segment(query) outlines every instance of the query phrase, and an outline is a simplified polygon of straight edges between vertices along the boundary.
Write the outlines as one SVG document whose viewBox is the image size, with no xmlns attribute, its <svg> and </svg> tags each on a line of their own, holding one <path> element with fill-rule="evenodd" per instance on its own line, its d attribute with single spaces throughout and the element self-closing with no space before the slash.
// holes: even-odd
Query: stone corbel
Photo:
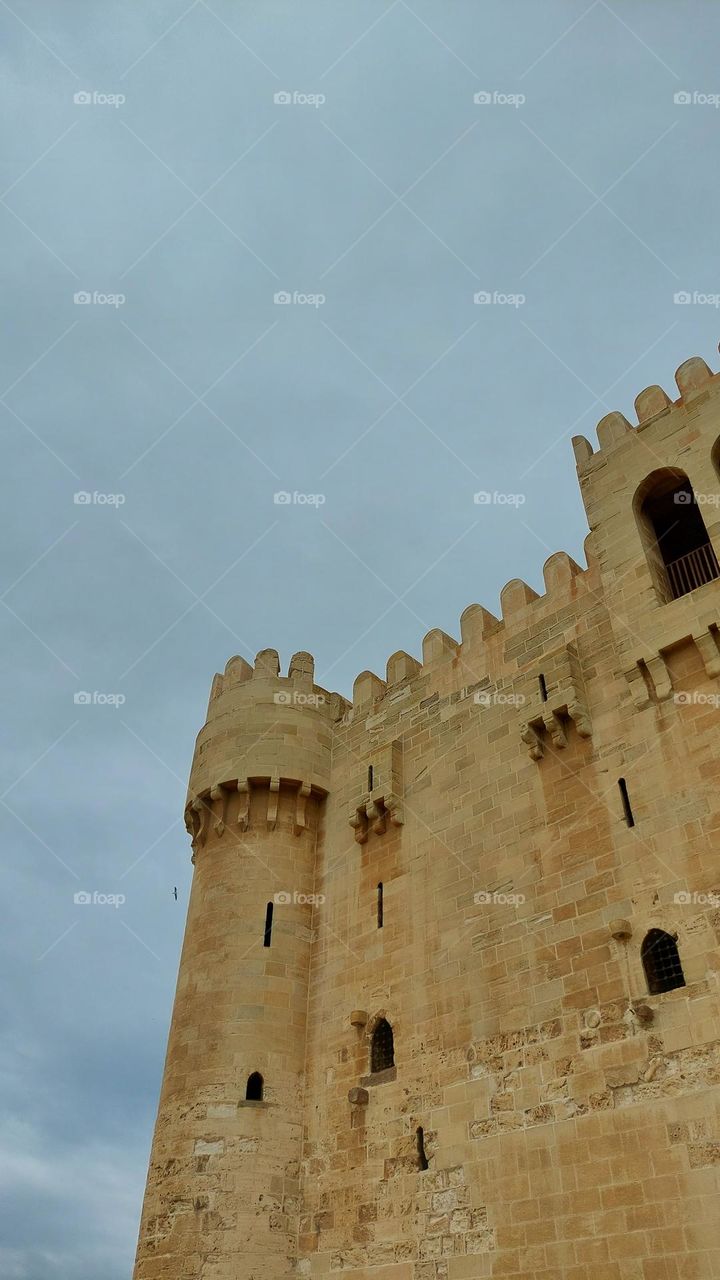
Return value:
<svg viewBox="0 0 720 1280">
<path fill-rule="evenodd" d="M 364 806 L 360 806 L 355 809 L 351 810 L 348 821 L 355 832 L 354 838 L 357 843 L 362 844 L 366 842 L 368 837 L 368 821 L 366 812 Z"/>
<path fill-rule="evenodd" d="M 195 797 L 191 804 L 191 808 L 197 816 L 198 824 L 196 836 L 196 843 L 203 846 L 207 837 L 212 812 L 211 808 L 206 799 L 199 797 Z"/>
<path fill-rule="evenodd" d="M 633 703 L 636 709 L 643 710 L 652 705 L 651 699 L 638 661 L 635 665 L 624 673 L 629 685 Z"/>
<path fill-rule="evenodd" d="M 308 783 L 301 783 L 298 789 L 296 801 L 296 813 L 294 825 L 294 834 L 298 837 L 307 827 L 307 801 L 311 793 L 311 785 Z"/>
<path fill-rule="evenodd" d="M 220 806 L 218 815 L 213 825 L 216 833 L 220 836 L 224 833 L 226 825 L 228 794 L 223 785 L 218 783 L 210 790 L 210 798 L 212 802 L 220 801 Z"/>
<path fill-rule="evenodd" d="M 645 664 L 650 675 L 658 701 L 663 701 L 669 699 L 673 691 L 669 672 L 661 653 L 647 659 Z"/>
<path fill-rule="evenodd" d="M 237 790 L 240 796 L 240 800 L 237 821 L 237 825 L 241 831 L 247 831 L 249 823 L 250 811 L 250 786 L 248 778 L 241 778 L 237 780 Z"/>
<path fill-rule="evenodd" d="M 185 826 L 187 831 L 191 838 L 191 844 L 194 848 L 201 824 L 199 816 L 195 810 L 191 801 L 187 806 L 184 813 Z"/>
<path fill-rule="evenodd" d="M 384 805 L 381 799 L 375 800 L 371 798 L 366 807 L 366 811 L 368 822 L 372 825 L 372 829 L 375 834 L 384 834 L 387 826 L 385 810 Z"/>
<path fill-rule="evenodd" d="M 385 798 L 385 808 L 392 825 L 399 826 L 404 824 L 404 813 L 402 803 L 398 796 L 391 792 Z"/>
<path fill-rule="evenodd" d="M 533 726 L 528 722 L 521 723 L 520 733 L 521 739 L 528 747 L 530 758 L 535 760 L 539 760 L 543 757 L 544 749 L 541 737 Z"/>
<path fill-rule="evenodd" d="M 720 652 L 713 633 L 709 629 L 693 637 L 694 641 L 702 659 L 706 674 L 711 678 L 720 677 Z"/>
<path fill-rule="evenodd" d="M 276 825 L 278 810 L 280 787 L 280 780 L 277 771 L 274 771 L 269 784 L 268 795 L 267 818 L 267 830 L 274 830 Z"/>
<path fill-rule="evenodd" d="M 559 716 L 554 710 L 548 709 L 543 714 L 542 719 L 545 729 L 550 736 L 554 746 L 560 749 L 567 747 L 567 737 L 561 720 Z"/>
</svg>

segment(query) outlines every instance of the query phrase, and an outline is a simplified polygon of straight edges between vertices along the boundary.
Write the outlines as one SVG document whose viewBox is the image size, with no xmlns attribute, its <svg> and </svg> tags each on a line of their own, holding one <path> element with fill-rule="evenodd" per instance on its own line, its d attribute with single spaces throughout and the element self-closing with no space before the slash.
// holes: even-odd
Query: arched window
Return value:
<svg viewBox="0 0 720 1280">
<path fill-rule="evenodd" d="M 429 1166 L 425 1149 L 424 1132 L 423 1127 L 418 1127 L 416 1131 L 416 1138 L 418 1162 L 418 1167 L 423 1171 L 427 1170 Z"/>
<path fill-rule="evenodd" d="M 254 1072 L 248 1077 L 246 1089 L 246 1100 L 251 1101 L 261 1101 L 263 1098 L 264 1083 L 262 1075 L 258 1072 Z"/>
<path fill-rule="evenodd" d="M 664 602 L 678 598 L 720 577 L 720 567 L 706 528 L 701 509 L 688 477 L 681 470 L 666 468 L 652 473 L 637 490 L 634 500 L 635 513 L 642 541 L 657 593 Z"/>
<path fill-rule="evenodd" d="M 685 985 L 685 981 L 675 937 L 660 929 L 651 929 L 642 943 L 641 955 L 650 994 L 656 994 L 668 991 Z"/>
<path fill-rule="evenodd" d="M 392 1029 L 389 1023 L 385 1018 L 381 1018 L 376 1025 L 373 1032 L 371 1046 L 371 1072 L 375 1073 L 385 1070 L 394 1066 L 394 1042 Z"/>
</svg>

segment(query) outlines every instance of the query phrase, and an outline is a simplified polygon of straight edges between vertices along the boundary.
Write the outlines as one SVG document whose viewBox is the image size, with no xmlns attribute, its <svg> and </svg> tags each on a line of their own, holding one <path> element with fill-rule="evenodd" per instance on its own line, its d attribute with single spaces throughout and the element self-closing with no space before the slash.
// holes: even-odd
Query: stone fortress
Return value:
<svg viewBox="0 0 720 1280">
<path fill-rule="evenodd" d="M 352 703 L 315 685 L 311 655 L 298 652 L 283 677 L 275 650 L 261 651 L 253 667 L 237 656 L 214 678 L 206 723 L 196 742 L 186 814 L 193 844 L 194 878 L 140 1232 L 135 1280 L 480 1280 L 716 1280 L 720 1275 L 720 856 L 720 376 L 694 357 L 678 369 L 676 401 L 655 385 L 637 396 L 637 427 L 616 411 L 599 422 L 597 451 L 580 436 L 573 443 L 590 530 L 585 571 L 562 551 L 545 562 L 545 595 L 514 579 L 501 591 L 502 620 L 472 604 L 460 619 L 461 643 L 437 629 L 424 638 L 422 664 L 405 652 L 392 654 L 384 680 L 366 670 L 355 681 Z"/>
</svg>

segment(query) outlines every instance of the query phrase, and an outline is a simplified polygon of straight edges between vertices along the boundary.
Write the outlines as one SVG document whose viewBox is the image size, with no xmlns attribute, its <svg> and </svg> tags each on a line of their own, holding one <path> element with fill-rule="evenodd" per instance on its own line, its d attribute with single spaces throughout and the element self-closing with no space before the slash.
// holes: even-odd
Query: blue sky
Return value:
<svg viewBox="0 0 720 1280">
<path fill-rule="evenodd" d="M 423 633 L 437 626 L 457 636 L 459 613 L 474 601 L 497 613 L 501 586 L 517 575 L 541 590 L 543 560 L 561 548 L 581 561 L 586 530 L 569 441 L 614 408 L 631 415 L 637 391 L 658 381 L 674 396 L 673 370 L 693 353 L 717 367 L 716 249 L 719 7 L 708 2 L 523 0 L 373 0 L 237 1 L 0 0 L 4 134 L 0 167 L 5 313 L 0 365 L 5 531 L 1 549 L 4 736 L 2 763 L 3 990 L 0 1111 L 5 1212 L 0 1272 L 12 1280 L 122 1280 L 131 1266 L 191 873 L 181 808 L 195 734 L 202 725 L 212 674 L 234 653 L 313 651 L 319 682 L 350 696 L 354 676 L 402 648 L 419 657 Z M 522 497 L 477 505 L 477 491 Z"/>
</svg>

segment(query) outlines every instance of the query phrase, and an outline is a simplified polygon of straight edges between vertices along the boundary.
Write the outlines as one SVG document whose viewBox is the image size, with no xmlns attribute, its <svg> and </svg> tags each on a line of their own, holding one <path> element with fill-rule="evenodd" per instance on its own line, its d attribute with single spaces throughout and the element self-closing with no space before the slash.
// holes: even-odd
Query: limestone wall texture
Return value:
<svg viewBox="0 0 720 1280">
<path fill-rule="evenodd" d="M 578 474 L 590 525 L 586 571 L 561 552 L 546 561 L 543 597 L 518 580 L 503 589 L 501 620 L 474 604 L 461 617 L 461 641 L 434 630 L 423 641 L 422 661 L 393 654 L 384 681 L 366 671 L 356 680 L 352 705 L 315 685 L 310 655 L 297 654 L 283 678 L 272 650 L 259 655 L 254 668 L 237 657 L 214 682 L 207 724 L 199 736 L 187 803 L 196 868 L 138 1250 L 136 1280 L 276 1280 L 297 1276 L 343 1280 L 559 1280 L 715 1280 L 720 1274 L 720 646 L 720 579 L 673 600 L 662 597 L 638 506 L 653 477 L 681 471 L 692 483 L 715 552 L 720 558 L 720 377 L 693 359 L 678 369 L 678 401 L 651 387 L 637 398 L 638 427 L 611 413 L 598 427 L 599 450 L 575 440 Z M 651 994 L 640 951 L 648 931 L 676 934 L 685 986 Z M 369 1045 L 380 1017 L 394 1029 L 395 1066 L 372 1076 Z M 257 1069 L 265 1079 L 263 1102 L 245 1102 L 246 1076 Z M 272 942 L 263 946 L 266 903 L 275 898 Z M 630 826 L 618 784 L 624 778 L 635 825 Z M 378 927 L 378 884 L 383 883 L 383 927 Z"/>
</svg>

